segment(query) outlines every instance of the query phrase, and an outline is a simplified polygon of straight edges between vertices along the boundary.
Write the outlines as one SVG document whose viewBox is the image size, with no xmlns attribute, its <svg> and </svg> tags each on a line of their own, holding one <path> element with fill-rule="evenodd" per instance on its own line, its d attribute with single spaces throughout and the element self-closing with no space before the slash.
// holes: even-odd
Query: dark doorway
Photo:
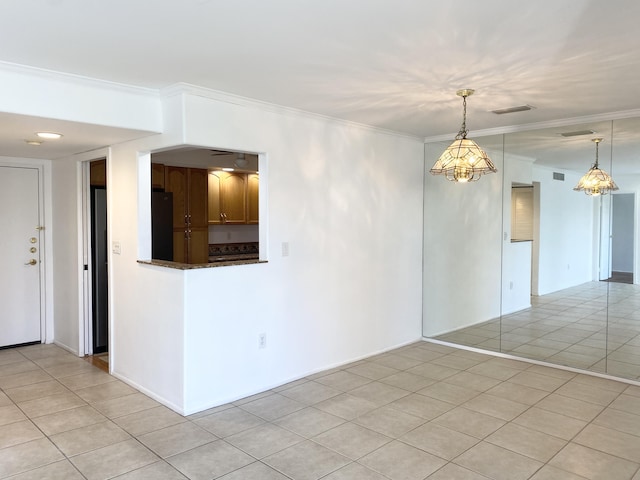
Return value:
<svg viewBox="0 0 640 480">
<path fill-rule="evenodd" d="M 91 255 L 92 277 L 92 312 L 93 354 L 108 352 L 108 294 L 107 251 L 107 210 L 106 187 L 91 186 Z"/>
</svg>

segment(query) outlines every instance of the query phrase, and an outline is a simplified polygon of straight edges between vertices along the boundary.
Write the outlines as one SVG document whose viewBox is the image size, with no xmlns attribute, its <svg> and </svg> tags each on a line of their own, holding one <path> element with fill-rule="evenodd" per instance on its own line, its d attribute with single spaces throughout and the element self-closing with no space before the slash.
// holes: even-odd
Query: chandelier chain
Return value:
<svg viewBox="0 0 640 480">
<path fill-rule="evenodd" d="M 468 135 L 468 131 L 466 127 L 466 116 L 467 106 L 466 99 L 468 95 L 462 95 L 463 101 L 463 119 L 462 124 L 460 130 L 456 136 L 455 138 L 458 139 L 466 139 L 467 133 Z"/>
</svg>

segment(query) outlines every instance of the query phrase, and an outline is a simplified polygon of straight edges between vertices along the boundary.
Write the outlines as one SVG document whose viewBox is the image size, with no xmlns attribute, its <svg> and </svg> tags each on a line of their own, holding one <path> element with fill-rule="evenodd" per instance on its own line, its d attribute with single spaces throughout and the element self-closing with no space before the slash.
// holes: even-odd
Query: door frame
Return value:
<svg viewBox="0 0 640 480">
<path fill-rule="evenodd" d="M 634 212 L 633 218 L 634 222 L 633 233 L 634 231 L 633 252 L 634 257 L 633 266 L 633 280 L 634 284 L 640 284 L 640 223 L 637 218 L 637 216 L 640 211 L 640 191 L 634 191 Z"/>
<path fill-rule="evenodd" d="M 109 182 L 109 148 L 104 148 L 76 156 L 77 160 L 77 211 L 78 225 L 77 250 L 79 267 L 78 272 L 78 352 L 79 356 L 91 355 L 93 351 L 92 340 L 92 289 L 91 280 L 92 276 L 91 265 L 91 211 L 90 162 L 97 160 L 106 159 L 107 177 L 107 186 Z M 108 319 L 109 329 L 109 346 L 111 346 L 111 296 L 109 292 L 107 299 L 109 307 Z M 107 210 L 109 210 L 109 192 L 107 188 Z M 109 217 L 107 217 L 107 226 L 109 223 Z"/>
<path fill-rule="evenodd" d="M 51 294 L 53 282 L 52 253 L 52 232 L 47 220 L 52 218 L 51 177 L 51 168 L 49 160 L 0 157 L 0 167 L 29 168 L 38 170 L 39 217 L 40 231 L 40 260 L 39 264 L 40 274 L 40 343 L 52 343 L 54 338 L 53 331 L 53 299 Z"/>
</svg>

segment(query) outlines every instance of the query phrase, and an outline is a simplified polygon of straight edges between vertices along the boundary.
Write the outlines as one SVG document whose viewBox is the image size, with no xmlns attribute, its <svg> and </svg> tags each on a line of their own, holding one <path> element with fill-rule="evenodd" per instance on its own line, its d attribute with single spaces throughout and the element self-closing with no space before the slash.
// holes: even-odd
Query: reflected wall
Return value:
<svg viewBox="0 0 640 480">
<path fill-rule="evenodd" d="M 484 175 L 479 181 L 468 184 L 449 182 L 441 176 L 426 174 L 424 198 L 425 223 L 424 240 L 424 269 L 423 291 L 424 313 L 423 336 L 436 336 L 461 329 L 500 316 L 502 201 L 502 180 L 499 174 Z M 494 137 L 485 137 L 481 146 L 492 159 L 499 172 L 503 172 L 502 143 L 503 139 L 502 135 Z M 424 145 L 428 171 L 450 142 Z"/>
<path fill-rule="evenodd" d="M 622 119 L 474 138 L 499 168 L 498 174 L 485 176 L 472 184 L 458 184 L 427 174 L 425 181 L 424 283 L 423 336 L 450 342 L 633 379 L 640 379 L 640 287 L 638 283 L 638 217 L 640 182 L 640 124 L 639 119 Z M 596 160 L 595 137 L 603 138 L 598 154 L 600 167 L 612 174 L 620 189 L 612 194 L 594 197 L 572 189 Z M 425 144 L 426 171 L 450 142 Z"/>
</svg>

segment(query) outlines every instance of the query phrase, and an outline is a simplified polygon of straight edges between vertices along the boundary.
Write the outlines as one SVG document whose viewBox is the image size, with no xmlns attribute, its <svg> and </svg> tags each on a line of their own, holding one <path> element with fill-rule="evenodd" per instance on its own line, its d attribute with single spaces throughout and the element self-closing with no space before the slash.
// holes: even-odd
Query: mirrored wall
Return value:
<svg viewBox="0 0 640 480">
<path fill-rule="evenodd" d="M 458 184 L 427 173 L 425 181 L 424 284 L 423 333 L 425 337 L 608 374 L 640 381 L 640 277 L 638 213 L 640 206 L 640 119 L 632 118 L 474 138 L 496 164 L 499 174 L 485 175 L 476 183 Z M 597 160 L 601 169 L 611 174 L 619 189 L 611 194 L 594 196 L 573 190 L 579 180 Z M 425 163 L 428 170 L 451 141 L 425 145 Z M 601 138 L 596 151 L 595 138 Z"/>
</svg>

